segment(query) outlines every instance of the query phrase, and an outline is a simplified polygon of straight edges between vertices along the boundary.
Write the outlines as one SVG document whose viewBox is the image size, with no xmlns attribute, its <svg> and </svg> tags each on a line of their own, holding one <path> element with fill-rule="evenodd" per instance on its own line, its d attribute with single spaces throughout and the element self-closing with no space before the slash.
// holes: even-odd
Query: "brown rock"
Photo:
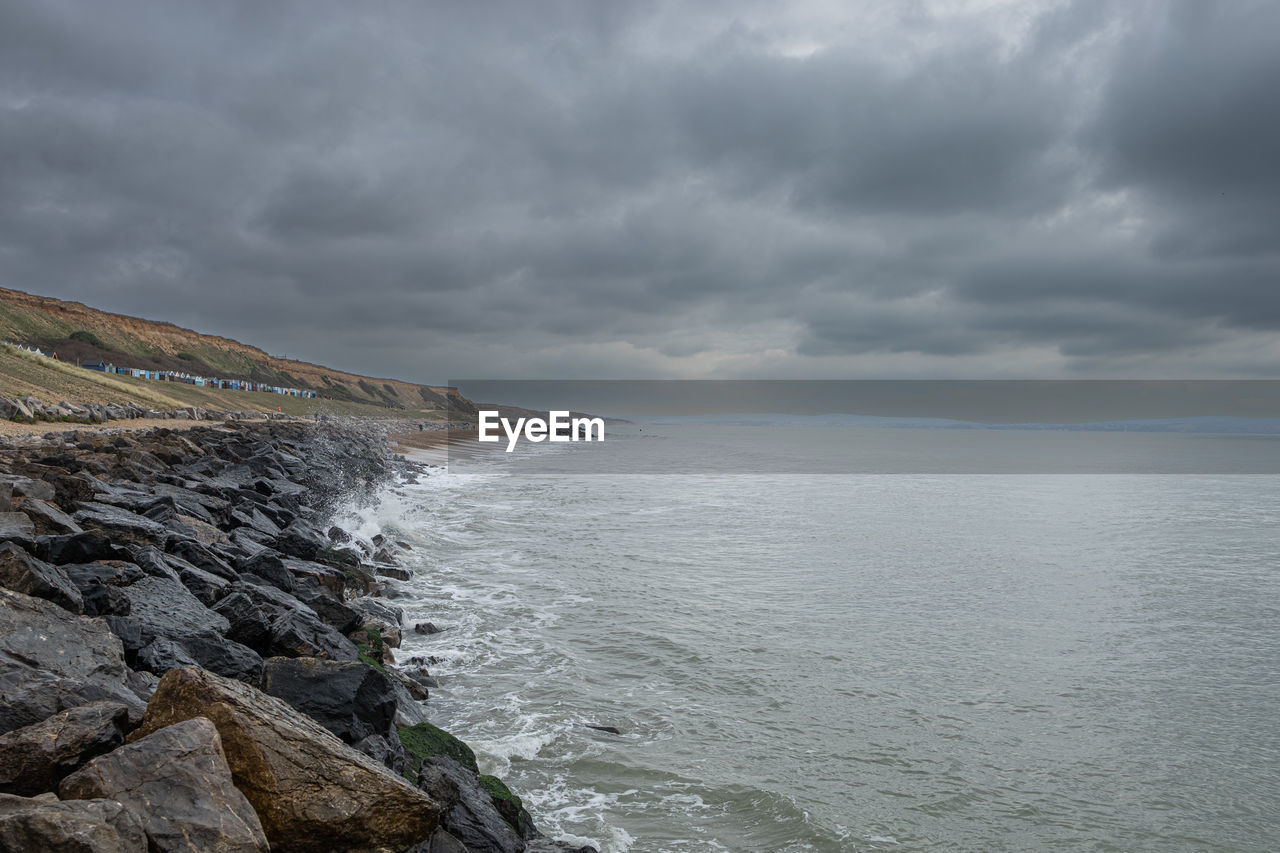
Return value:
<svg viewBox="0 0 1280 853">
<path fill-rule="evenodd" d="M 152 698 L 136 738 L 178 722 L 204 715 L 216 725 L 235 783 L 256 809 L 274 853 L 329 853 L 336 850 L 364 851 L 385 848 L 400 850 L 428 837 L 440 820 L 440 805 L 367 757 L 350 748 L 316 722 L 282 702 L 247 685 L 200 669 L 182 668 L 167 671 Z"/>
<path fill-rule="evenodd" d="M 162 729 L 92 761 L 63 780 L 58 791 L 64 800 L 106 798 L 119 801 L 143 823 L 152 853 L 268 853 L 269 848 L 259 820 L 247 798 L 234 786 L 217 730 L 209 720 L 198 717 Z"/>
</svg>

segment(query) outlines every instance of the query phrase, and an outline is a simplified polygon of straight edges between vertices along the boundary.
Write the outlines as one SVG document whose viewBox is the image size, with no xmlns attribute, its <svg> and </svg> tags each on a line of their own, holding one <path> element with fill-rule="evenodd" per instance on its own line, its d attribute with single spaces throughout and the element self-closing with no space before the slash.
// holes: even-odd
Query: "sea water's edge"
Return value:
<svg viewBox="0 0 1280 853">
<path fill-rule="evenodd" d="M 408 654 L 437 656 L 433 712 L 475 746 L 483 769 L 503 773 L 525 792 L 558 835 L 593 838 L 607 851 L 1018 849 L 1070 848 L 1264 850 L 1275 829 L 1263 806 L 1280 792 L 1268 767 L 1278 634 L 1268 612 L 1280 579 L 1269 569 L 1280 506 L 1269 478 L 1225 471 L 1261 469 L 1271 458 L 1267 442 L 1226 442 L 1234 454 L 1222 473 L 1168 474 L 1187 453 L 1224 448 L 1221 438 L 1087 436 L 1096 457 L 1121 445 L 1139 452 L 1145 473 L 1046 473 L 1037 458 L 1064 446 L 1062 435 L 1042 434 L 1028 440 L 1029 474 L 814 475 L 796 472 L 656 473 L 649 457 L 622 476 L 530 474 L 568 465 L 531 466 L 500 452 L 487 464 L 461 464 L 388 497 L 377 523 L 402 527 L 422 563 L 403 603 L 412 619 L 435 620 L 445 632 L 406 640 Z M 740 443 L 830 457 L 837 450 L 804 436 L 715 433 L 720 459 L 741 458 Z M 916 435 L 903 433 L 871 449 L 918 456 Z M 679 445 L 702 457 L 715 451 L 704 433 Z M 621 440 L 608 446 L 622 469 L 629 451 Z M 589 723 L 616 727 L 620 736 L 589 729 Z M 860 454 L 870 445 L 849 433 Z"/>
</svg>

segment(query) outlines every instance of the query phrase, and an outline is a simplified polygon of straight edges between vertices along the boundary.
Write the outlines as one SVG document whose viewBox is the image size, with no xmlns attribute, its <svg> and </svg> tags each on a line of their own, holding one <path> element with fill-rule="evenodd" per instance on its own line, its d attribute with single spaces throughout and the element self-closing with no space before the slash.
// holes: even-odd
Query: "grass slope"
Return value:
<svg viewBox="0 0 1280 853">
<path fill-rule="evenodd" d="M 260 349 L 226 338 L 200 333 L 171 324 L 105 312 L 79 304 L 0 287 L 0 338 L 56 352 L 65 363 L 100 358 L 124 366 L 158 370 L 175 370 L 197 375 L 242 379 L 313 390 L 331 399 L 320 401 L 296 401 L 282 397 L 270 406 L 288 410 L 330 411 L 336 414 L 367 413 L 367 408 L 420 418 L 448 409 L 451 396 L 457 411 L 475 411 L 470 402 L 449 393 L 449 389 L 400 381 L 361 376 L 305 362 L 273 356 Z M 167 389 L 162 393 L 185 397 L 191 404 L 233 408 L 229 405 L 213 403 L 217 395 L 255 392 L 223 392 L 185 387 L 183 392 Z M 260 401 L 242 408 L 266 408 Z M 206 390 L 216 396 L 204 399 Z"/>
<path fill-rule="evenodd" d="M 98 373 L 0 344 L 0 396 L 34 396 L 47 403 L 63 401 L 110 404 L 133 403 L 163 410 L 171 410 L 190 406 L 231 411 L 274 411 L 278 409 L 292 415 L 328 414 L 338 416 L 365 416 L 425 419 L 443 417 L 443 413 L 434 411 L 393 410 L 382 406 L 334 400 L 294 398 L 259 392 L 223 390 L 137 379 L 130 377 Z"/>
</svg>

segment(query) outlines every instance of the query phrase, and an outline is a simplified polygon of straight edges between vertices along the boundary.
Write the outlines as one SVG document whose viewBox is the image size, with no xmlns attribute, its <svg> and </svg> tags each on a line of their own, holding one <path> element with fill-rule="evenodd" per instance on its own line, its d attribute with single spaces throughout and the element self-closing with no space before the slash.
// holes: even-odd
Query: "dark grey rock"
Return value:
<svg viewBox="0 0 1280 853">
<path fill-rule="evenodd" d="M 16 508 L 25 514 L 32 522 L 37 535 L 59 535 L 80 533 L 83 529 L 71 517 L 54 504 L 33 498 L 22 498 L 18 500 Z"/>
<path fill-rule="evenodd" d="M 294 659 L 274 657 L 264 663 L 260 685 L 263 692 L 281 699 L 311 717 L 348 744 L 353 744 L 371 735 L 394 735 L 392 727 L 396 712 L 396 695 L 387 676 L 367 664 L 302 658 Z"/>
<path fill-rule="evenodd" d="M 189 567 L 182 570 L 179 575 L 180 582 L 198 599 L 207 607 L 211 607 L 228 594 L 232 583 L 225 579 L 194 567 Z"/>
<path fill-rule="evenodd" d="M 270 622 L 270 636 L 267 647 L 270 655 L 292 657 L 314 657 L 340 661 L 354 661 L 358 659 L 358 651 L 353 643 L 333 628 L 323 622 L 309 609 L 282 613 Z"/>
<path fill-rule="evenodd" d="M 51 601 L 72 613 L 82 613 L 84 609 L 83 598 L 78 588 L 61 568 L 39 560 L 12 542 L 2 542 L 0 546 L 0 586 L 22 593 Z"/>
<path fill-rule="evenodd" d="M 175 639 L 157 638 L 137 653 L 138 666 L 159 676 L 170 669 L 183 666 L 199 666 L 223 676 L 255 684 L 260 680 L 263 664 L 262 658 L 250 648 L 213 632 L 204 632 Z"/>
<path fill-rule="evenodd" d="M 232 510 L 231 519 L 240 526 L 249 527 L 269 537 L 277 537 L 281 532 L 279 527 L 274 523 L 259 509 L 255 507 L 249 510 Z"/>
<path fill-rule="evenodd" d="M 33 547 L 37 534 L 32 520 L 23 512 L 0 512 L 0 540 L 17 542 L 28 548 Z"/>
<path fill-rule="evenodd" d="M 98 702 L 62 711 L 43 721 L 0 735 L 0 792 L 28 796 L 54 790 L 61 779 L 92 758 L 110 751 L 123 744 L 128 725 L 128 708 L 118 702 Z"/>
<path fill-rule="evenodd" d="M 119 587 L 125 587 L 143 579 L 146 575 L 136 563 L 123 560 L 99 560 L 95 562 L 66 564 L 59 567 L 78 588 L 94 583 Z"/>
<path fill-rule="evenodd" d="M 59 853 L 147 853 L 147 838 L 140 821 L 120 802 L 109 799 L 79 800 L 67 802 L 52 801 L 46 798 L 32 799 L 0 793 L 0 850 L 16 853 L 43 853 L 50 850 Z"/>
<path fill-rule="evenodd" d="M 132 559 L 144 573 L 150 575 L 171 580 L 178 580 L 180 568 L 191 568 L 190 564 L 178 558 L 169 555 L 154 546 L 141 546 L 131 549 Z"/>
<path fill-rule="evenodd" d="M 226 636 L 250 648 L 260 651 L 265 650 L 270 638 L 270 621 L 268 615 L 264 613 L 252 599 L 242 591 L 236 591 L 232 591 L 213 605 L 212 609 L 228 620 L 229 626 Z"/>
<path fill-rule="evenodd" d="M 56 499 L 56 493 L 53 485 L 42 480 L 36 480 L 30 478 L 10 475 L 5 478 L 11 486 L 12 495 L 16 496 L 33 498 L 39 500 L 52 501 Z"/>
<path fill-rule="evenodd" d="M 378 564 L 374 566 L 374 572 L 377 576 L 386 577 L 402 581 L 409 581 L 412 577 L 412 572 L 411 570 L 384 564 Z"/>
<path fill-rule="evenodd" d="M 97 530 L 87 530 L 83 533 L 52 536 L 42 536 L 37 539 L 34 552 L 37 557 L 48 562 L 59 565 L 70 563 L 87 563 L 99 560 L 132 560 L 133 556 L 132 552 L 123 546 L 116 544 L 102 532 Z"/>
<path fill-rule="evenodd" d="M 151 672 L 131 670 L 126 676 L 126 683 L 129 687 L 142 701 L 147 702 L 154 693 L 160 678 Z"/>
<path fill-rule="evenodd" d="M 196 567 L 232 582 L 238 580 L 238 574 L 232 566 L 215 552 L 210 546 L 193 539 L 179 539 L 169 542 L 168 552 L 181 558 Z"/>
<path fill-rule="evenodd" d="M 0 727 L 7 731 L 44 719 L 66 708 L 101 699 L 114 699 L 137 712 L 141 703 L 125 684 L 126 667 L 121 643 L 102 620 L 77 616 L 49 602 L 0 588 L 0 688 Z"/>
<path fill-rule="evenodd" d="M 164 526 L 143 516 L 115 506 L 93 502 L 82 504 L 82 508 L 72 516 L 76 523 L 86 530 L 97 530 L 109 537 L 113 543 L 125 545 L 157 545 L 162 546 L 169 537 L 169 533 Z"/>
<path fill-rule="evenodd" d="M 164 637 L 157 637 L 137 652 L 135 666 L 142 670 L 161 676 L 171 668 L 201 665 L 182 644 L 175 640 Z"/>
<path fill-rule="evenodd" d="M 361 628 L 362 623 L 361 614 L 327 589 L 322 587 L 313 578 L 303 578 L 296 581 L 292 594 L 313 610 L 322 621 L 344 635 Z"/>
<path fill-rule="evenodd" d="M 317 531 L 302 525 L 293 525 L 278 534 L 273 543 L 273 547 L 282 552 L 303 560 L 314 561 L 319 553 L 330 546 L 328 539 Z"/>
<path fill-rule="evenodd" d="M 440 803 L 449 802 L 451 791 L 456 791 L 454 802 L 442 819 L 441 826 L 465 845 L 468 849 L 496 853 L 524 853 L 525 842 L 498 812 L 489 795 L 481 786 L 476 775 L 446 755 L 432 755 L 425 758 L 419 772 L 418 787 Z"/>
<path fill-rule="evenodd" d="M 180 637 L 207 631 L 225 634 L 230 626 L 226 618 L 208 608 L 179 582 L 151 576 L 147 576 L 122 590 L 131 603 L 131 616 L 141 622 L 144 637 Z"/>
<path fill-rule="evenodd" d="M 273 586 L 286 592 L 292 592 L 295 585 L 294 575 L 285 567 L 283 555 L 268 549 L 264 549 L 245 559 L 237 561 L 236 569 L 242 574 L 251 573 L 263 579 Z"/>
<path fill-rule="evenodd" d="M 403 774 L 408 760 L 408 754 L 397 736 L 371 735 L 352 744 L 353 748 L 378 762 L 396 774 Z"/>
<path fill-rule="evenodd" d="M 299 581 L 313 580 L 319 585 L 340 598 L 345 594 L 348 584 L 346 572 L 330 566 L 312 561 L 290 558 L 286 558 L 283 566 Z"/>
</svg>

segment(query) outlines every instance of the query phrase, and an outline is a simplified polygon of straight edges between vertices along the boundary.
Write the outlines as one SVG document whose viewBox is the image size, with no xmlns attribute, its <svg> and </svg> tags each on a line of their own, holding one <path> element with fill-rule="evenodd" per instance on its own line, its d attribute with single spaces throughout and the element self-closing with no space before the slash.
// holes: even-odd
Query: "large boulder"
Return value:
<svg viewBox="0 0 1280 853">
<path fill-rule="evenodd" d="M 28 796 L 54 790 L 61 779 L 90 759 L 110 751 L 123 744 L 128 724 L 128 708 L 116 702 L 98 702 L 63 711 L 41 722 L 0 735 L 0 792 Z"/>
<path fill-rule="evenodd" d="M 468 850 L 482 850 L 488 853 L 524 853 L 525 841 L 497 810 L 490 795 L 482 787 L 476 774 L 445 754 L 429 756 L 423 763 L 418 778 L 418 786 L 436 800 L 449 805 L 442 819 L 441 826 L 463 843 Z"/>
<path fill-rule="evenodd" d="M 33 498 L 41 500 L 54 500 L 56 493 L 54 487 L 50 484 L 41 480 L 5 474 L 2 479 L 9 485 L 12 496 L 20 496 Z"/>
<path fill-rule="evenodd" d="M 230 634 L 233 638 L 269 656 L 302 657 L 316 657 L 334 660 L 358 660 L 358 651 L 353 643 L 331 626 L 322 621 L 312 609 L 297 598 L 266 583 L 243 582 L 231 585 L 229 600 L 237 593 L 243 594 L 254 606 L 248 609 L 240 599 L 219 601 L 215 608 L 220 613 L 229 614 L 227 618 L 237 620 Z M 261 630 L 261 621 L 266 623 L 265 633 L 256 645 L 247 638 Z M 253 575 L 245 575 L 247 581 L 252 581 Z"/>
<path fill-rule="evenodd" d="M 137 652 L 137 667 L 161 676 L 170 669 L 187 666 L 199 666 L 226 677 L 256 684 L 262 673 L 263 659 L 250 648 L 213 632 L 207 631 L 178 638 L 158 637 Z"/>
<path fill-rule="evenodd" d="M 29 595 L 49 600 L 74 613 L 81 613 L 85 610 L 81 593 L 61 568 L 41 561 L 11 542 L 2 542 L 0 546 L 0 586 Z"/>
<path fill-rule="evenodd" d="M 82 528 L 73 519 L 54 504 L 33 498 L 21 498 L 16 501 L 16 508 L 24 513 L 32 522 L 37 535 L 53 535 L 74 534 L 82 532 Z"/>
<path fill-rule="evenodd" d="M 37 539 L 34 552 L 40 559 L 59 565 L 71 563 L 87 563 L 99 560 L 131 560 L 133 556 L 130 550 L 122 545 L 117 545 L 105 534 L 98 530 L 87 530 L 81 533 L 60 535 L 42 536 Z"/>
<path fill-rule="evenodd" d="M 198 669 L 173 669 L 162 678 L 136 736 L 144 736 L 176 722 L 202 716 L 216 724 L 235 783 L 254 805 L 274 853 L 328 853 L 335 850 L 403 849 L 428 837 L 439 822 L 440 805 L 367 757 L 345 745 L 321 725 L 290 706 L 247 685 Z"/>
<path fill-rule="evenodd" d="M 312 578 L 321 586 L 340 598 L 344 595 L 348 584 L 347 576 L 343 571 L 321 563 L 297 559 L 284 559 L 284 566 L 298 579 Z"/>
<path fill-rule="evenodd" d="M 356 646 L 330 626 L 323 623 L 312 612 L 299 610 L 281 614 L 271 622 L 268 653 L 277 656 L 302 657 L 316 657 L 334 660 L 356 661 L 359 656 Z"/>
<path fill-rule="evenodd" d="M 59 567 L 76 587 L 82 597 L 85 615 L 94 616 L 127 616 L 131 610 L 130 600 L 121 589 L 141 579 L 145 574 L 136 564 L 121 560 L 100 560 L 92 563 L 68 564 Z"/>
<path fill-rule="evenodd" d="M 206 606 L 211 607 L 228 593 L 231 584 L 226 580 L 196 567 L 188 567 L 181 570 L 179 577 L 181 583 Z"/>
<path fill-rule="evenodd" d="M 225 636 L 259 652 L 265 650 L 270 638 L 270 618 L 246 592 L 233 587 L 232 591 L 213 605 L 212 609 L 228 620 L 230 626 Z"/>
<path fill-rule="evenodd" d="M 143 824 L 153 853 L 216 851 L 223 853 L 270 853 L 260 820 L 244 794 L 234 786 L 217 729 L 208 719 L 197 717 L 159 730 L 94 760 L 61 781 L 58 794 L 65 800 L 107 798 L 122 802 Z"/>
<path fill-rule="evenodd" d="M 238 574 L 234 568 L 208 545 L 193 539 L 179 539 L 172 539 L 169 544 L 169 552 L 181 558 L 191 565 L 233 582 L 238 580 Z"/>
<path fill-rule="evenodd" d="M 134 665 L 139 669 L 159 676 L 171 669 L 181 667 L 199 667 L 200 663 L 178 641 L 163 637 L 157 637 L 137 651 Z"/>
<path fill-rule="evenodd" d="M 152 636 L 179 637 L 207 631 L 223 634 L 229 630 L 229 622 L 225 617 L 209 609 L 178 581 L 152 576 L 147 576 L 122 590 L 132 605 L 130 615 L 142 624 L 144 632 Z"/>
<path fill-rule="evenodd" d="M 180 568 L 191 568 L 190 564 L 174 556 L 167 554 L 156 547 L 148 545 L 135 547 L 131 550 L 133 562 L 147 575 L 173 580 L 178 579 Z"/>
<path fill-rule="evenodd" d="M 261 578 L 271 585 L 286 592 L 292 592 L 295 584 L 294 577 L 285 566 L 283 555 L 269 549 L 263 549 L 246 558 L 237 561 L 236 568 L 241 574 L 250 573 Z"/>
<path fill-rule="evenodd" d="M 291 594 L 311 608 L 324 623 L 332 627 L 341 634 L 345 635 L 361 627 L 361 614 L 341 600 L 340 596 L 321 586 L 317 580 L 311 577 L 296 578 Z"/>
<path fill-rule="evenodd" d="M 28 547 L 32 545 L 36 537 L 36 530 L 30 518 L 22 512 L 6 512 L 0 512 L 0 540 L 17 542 Z"/>
<path fill-rule="evenodd" d="M 47 601 L 0 588 L 0 733 L 41 721 L 62 710 L 96 700 L 116 700 L 126 705 L 135 714 L 141 713 L 141 703 L 125 682 L 128 671 L 124 661 L 122 643 L 101 619 L 76 616 Z"/>
<path fill-rule="evenodd" d="M 330 661 L 311 658 L 289 658 L 275 657 L 265 661 L 260 685 L 263 692 L 280 699 L 311 717 L 348 744 L 354 744 L 371 735 L 390 735 L 396 713 L 396 695 L 386 675 L 364 663 Z"/>
<path fill-rule="evenodd" d="M 147 838 L 140 821 L 119 801 L 104 799 L 61 802 L 47 798 L 32 799 L 0 793 L 0 850 L 21 853 L 41 851 L 56 851 L 60 853 L 148 853 Z"/>
<path fill-rule="evenodd" d="M 98 530 L 118 544 L 127 545 L 156 545 L 163 546 L 169 536 L 169 532 L 163 525 L 145 517 L 121 508 L 101 503 L 87 502 L 72 517 L 79 526 L 86 530 Z"/>
</svg>

